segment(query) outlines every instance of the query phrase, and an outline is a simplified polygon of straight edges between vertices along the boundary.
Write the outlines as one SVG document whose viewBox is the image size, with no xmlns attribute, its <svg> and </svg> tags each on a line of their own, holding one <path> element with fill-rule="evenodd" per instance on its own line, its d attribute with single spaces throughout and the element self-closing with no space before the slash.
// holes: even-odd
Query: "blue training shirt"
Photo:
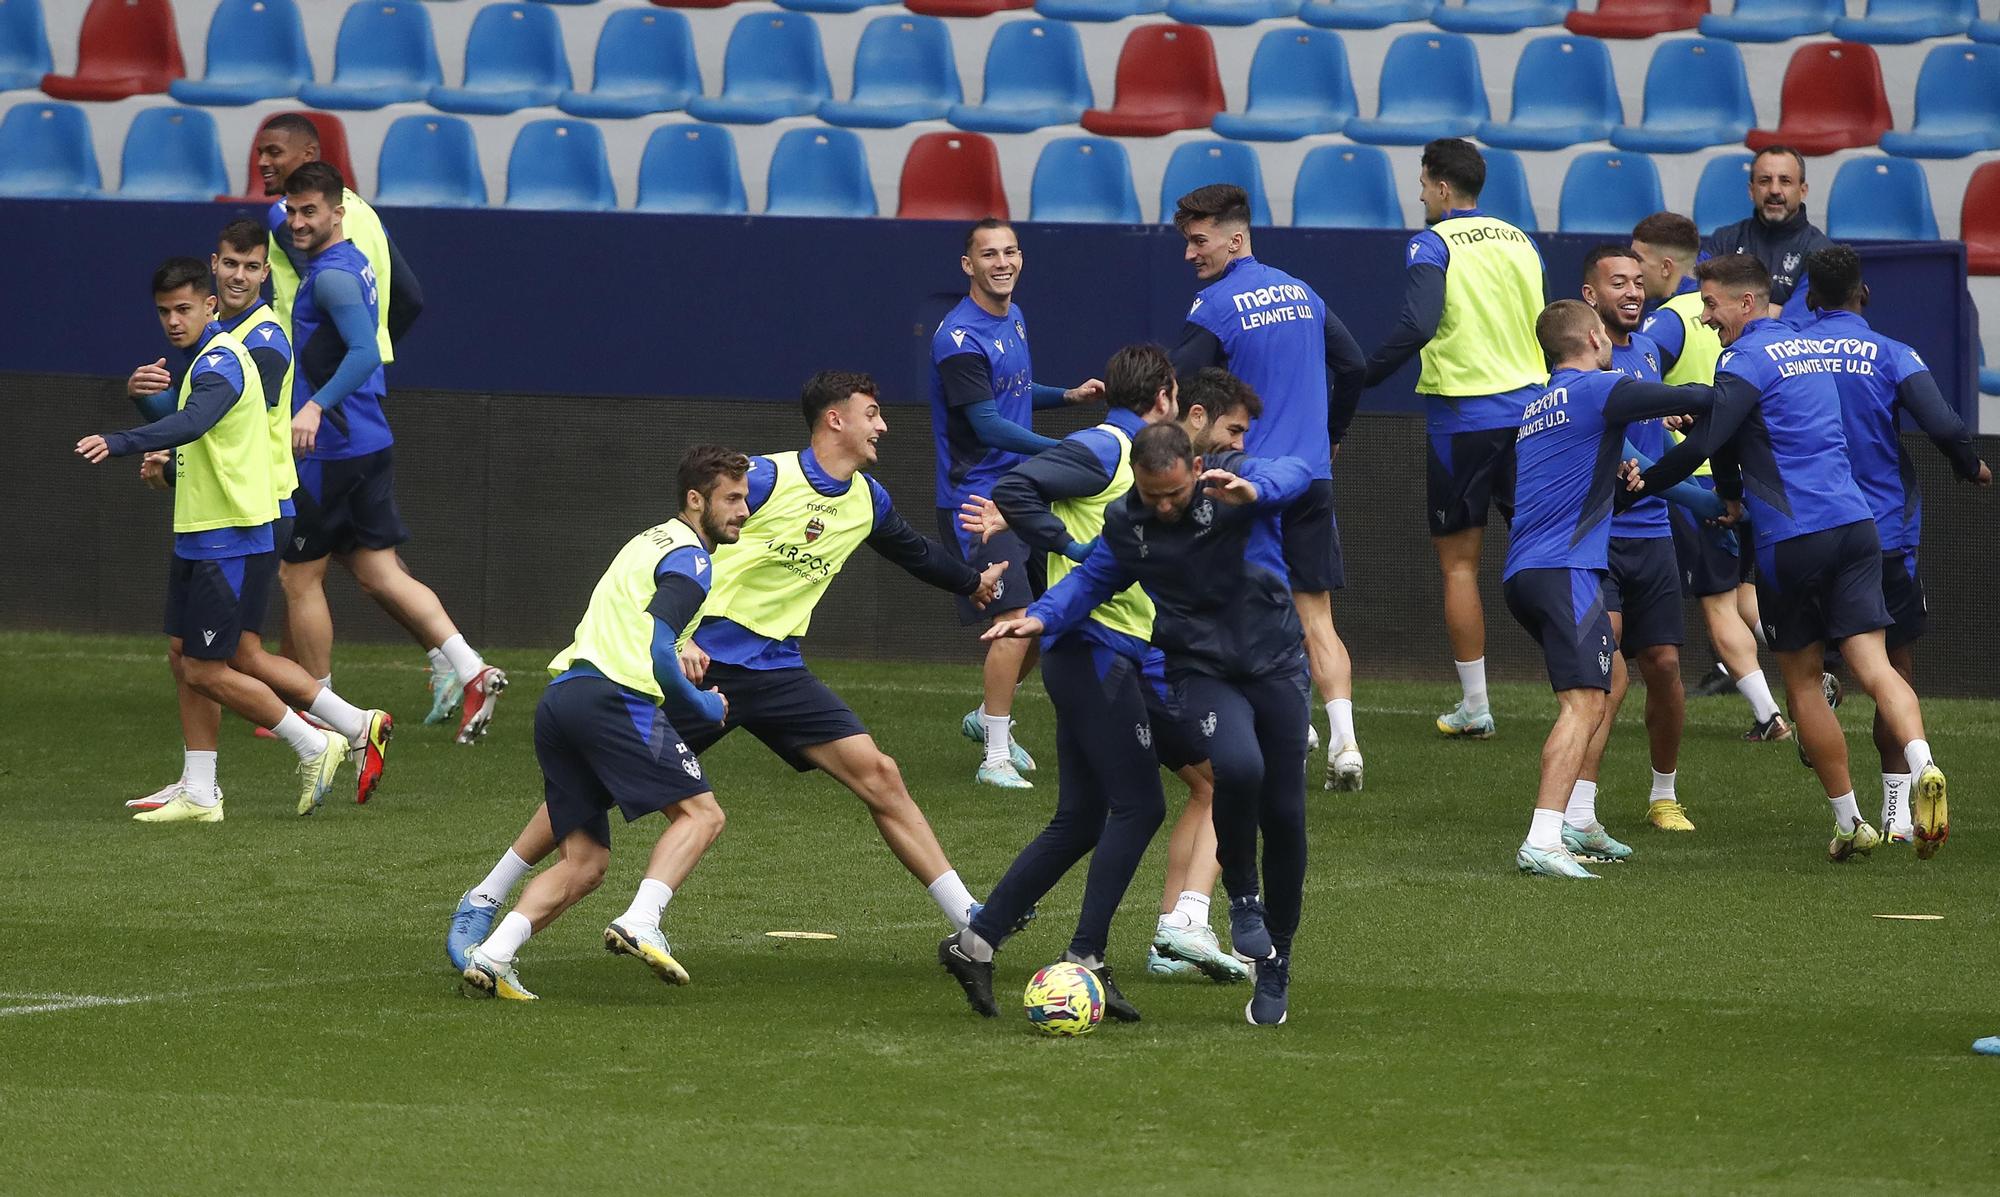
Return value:
<svg viewBox="0 0 2000 1197">
<path fill-rule="evenodd" d="M 1264 404 L 1263 414 L 1252 422 L 1245 439 L 1245 451 L 1253 457 L 1294 457 L 1306 463 L 1319 481 L 1332 478 L 1326 326 L 1329 312 L 1324 301 L 1309 285 L 1248 255 L 1232 261 L 1222 274 L 1196 295 L 1186 321 L 1210 332 L 1221 343 L 1228 369 L 1257 392 Z"/>
<path fill-rule="evenodd" d="M 956 405 L 948 395 L 939 366 L 949 358 L 972 353 L 984 359 L 990 380 L 990 397 L 1001 419 L 1031 429 L 1035 402 L 1025 317 L 1018 305 L 1010 305 L 1008 314 L 994 317 L 968 296 L 955 305 L 934 332 L 931 347 L 931 407 L 936 460 L 936 503 L 955 512 L 969 494 L 990 496 L 993 484 L 1026 455 L 989 447 L 979 440 L 968 418 L 966 404 L 978 400 L 968 398 Z"/>
<path fill-rule="evenodd" d="M 1641 539 L 1667 538 L 1672 535 L 1666 498 L 1648 497 L 1613 515 L 1610 534 L 1614 538 Z M 1662 358 L 1657 345 L 1642 333 L 1634 333 L 1626 345 L 1613 347 L 1611 371 L 1644 382 L 1660 382 L 1662 374 Z M 1655 461 L 1667 451 L 1669 444 L 1666 428 L 1659 417 L 1630 422 L 1625 429 L 1625 438 L 1640 454 Z"/>
<path fill-rule="evenodd" d="M 1824 342 L 1829 358 L 1840 367 L 1832 376 L 1838 395 L 1851 473 L 1875 520 L 1884 553 L 1916 549 L 1921 535 L 1921 500 L 1912 461 L 1899 436 L 1900 393 L 1908 381 L 1930 370 L 1913 348 L 1876 332 L 1862 316 L 1843 309 L 1823 313 L 1804 333 Z M 1918 416 L 1929 432 L 1933 421 Z M 1953 425 L 1957 416 L 1945 409 Z"/>
<path fill-rule="evenodd" d="M 291 407 L 295 414 L 306 402 L 319 400 L 322 389 L 335 378 L 351 347 L 337 326 L 332 298 L 321 304 L 322 279 L 340 275 L 340 285 L 328 287 L 347 296 L 359 291 L 359 303 L 371 340 L 360 349 L 377 362 L 344 396 L 327 394 L 321 428 L 310 460 L 339 460 L 364 456 L 389 447 L 394 442 L 381 403 L 386 393 L 385 377 L 372 338 L 380 299 L 372 266 L 356 246 L 343 240 L 307 262 L 294 303 L 292 339 L 297 359 Z"/>
</svg>

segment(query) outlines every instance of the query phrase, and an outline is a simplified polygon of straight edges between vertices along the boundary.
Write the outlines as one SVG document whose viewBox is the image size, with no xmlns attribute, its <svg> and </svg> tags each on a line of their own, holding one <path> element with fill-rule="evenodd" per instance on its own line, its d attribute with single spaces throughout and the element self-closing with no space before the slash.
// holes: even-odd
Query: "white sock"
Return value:
<svg viewBox="0 0 2000 1197">
<path fill-rule="evenodd" d="M 1575 782 L 1564 813 L 1564 820 L 1569 826 L 1578 830 L 1587 830 L 1595 821 L 1595 800 L 1599 785 L 1594 781 L 1580 779 Z"/>
<path fill-rule="evenodd" d="M 368 717 L 367 713 L 347 702 L 330 689 L 322 688 L 310 704 L 309 711 L 314 717 L 348 739 L 350 743 L 358 743 L 367 736 Z"/>
<path fill-rule="evenodd" d="M 332 689 L 332 675 L 330 671 L 329 674 L 323 677 L 317 679 L 318 684 L 321 689 L 328 690 Z"/>
<path fill-rule="evenodd" d="M 1351 699 L 1335 699 L 1327 701 L 1326 706 L 1331 732 L 1331 746 L 1336 750 L 1351 744 L 1359 747 L 1354 725 L 1353 703 Z"/>
<path fill-rule="evenodd" d="M 184 755 L 184 768 L 181 785 L 191 803 L 205 807 L 215 805 L 219 798 L 216 779 L 217 771 L 217 752 L 212 750 L 205 751 L 185 750 Z"/>
<path fill-rule="evenodd" d="M 1533 814 L 1530 831 L 1527 838 L 1528 846 L 1544 850 L 1552 850 L 1561 846 L 1560 830 L 1564 816 L 1560 811 L 1537 808 Z"/>
<path fill-rule="evenodd" d="M 456 633 L 440 645 L 438 651 L 449 663 L 461 682 L 469 686 L 485 666 L 482 657 L 468 645 L 462 634 Z"/>
<path fill-rule="evenodd" d="M 432 671 L 436 673 L 454 672 L 448 660 L 440 649 L 434 648 L 425 651 Z"/>
<path fill-rule="evenodd" d="M 1840 796 L 1828 799 L 1833 812 L 1837 830 L 1843 833 L 1850 832 L 1862 821 L 1854 792 L 1851 790 Z"/>
<path fill-rule="evenodd" d="M 1652 780 L 1649 801 L 1654 802 L 1670 802 L 1677 801 L 1676 792 L 1677 771 L 1663 773 L 1653 769 L 1651 773 Z"/>
<path fill-rule="evenodd" d="M 1935 763 L 1931 749 L 1926 740 L 1919 739 L 1909 742 L 1904 753 L 1911 778 L 1920 775 L 1926 767 Z"/>
<path fill-rule="evenodd" d="M 1468 711 L 1477 712 L 1487 709 L 1489 704 L 1485 671 L 1485 662 L 1483 656 L 1471 662 L 1454 661 L 1462 689 L 1463 702 Z"/>
<path fill-rule="evenodd" d="M 485 878 L 467 894 L 469 899 L 475 906 L 498 907 L 506 901 L 513 888 L 533 867 L 510 847 Z"/>
<path fill-rule="evenodd" d="M 509 912 L 502 919 L 484 943 L 479 946 L 482 953 L 495 964 L 505 965 L 512 962 L 520 949 L 533 933 L 532 925 L 529 919 L 518 912 Z"/>
<path fill-rule="evenodd" d="M 927 885 L 928 892 L 957 930 L 966 930 L 970 921 L 970 910 L 973 900 L 969 891 L 955 870 L 949 870 Z"/>
<path fill-rule="evenodd" d="M 1211 899 L 1208 894 L 1185 890 L 1178 896 L 1174 912 L 1185 917 L 1190 925 L 1207 926 L 1210 918 Z"/>
<path fill-rule="evenodd" d="M 984 709 L 982 704 L 981 722 L 983 727 L 985 747 L 984 766 L 991 767 L 1008 763 L 1010 759 L 1011 721 L 1010 716 L 998 716 L 983 713 Z"/>
<path fill-rule="evenodd" d="M 1159 926 L 1177 929 L 1188 929 L 1194 925 L 1189 916 L 1179 909 L 1177 908 L 1159 914 L 1157 922 Z"/>
<path fill-rule="evenodd" d="M 657 929 L 662 915 L 674 892 L 672 888 L 663 882 L 650 878 L 646 878 L 641 881 L 633 901 L 618 921 L 629 929 Z"/>
<path fill-rule="evenodd" d="M 1913 777 L 1911 773 L 1886 773 L 1881 774 L 1883 791 L 1881 826 L 1883 830 L 1906 829 L 1912 825 L 1912 814 L 1907 801 Z"/>
<path fill-rule="evenodd" d="M 282 719 L 270 729 L 277 737 L 287 743 L 304 760 L 317 756 L 327 748 L 328 734 L 315 728 L 295 712 L 288 709 Z"/>
<path fill-rule="evenodd" d="M 1769 720 L 1779 709 L 1773 698 L 1767 682 L 1760 669 L 1735 680 L 1736 687 L 1749 704 L 1756 720 L 1761 723 Z"/>
</svg>

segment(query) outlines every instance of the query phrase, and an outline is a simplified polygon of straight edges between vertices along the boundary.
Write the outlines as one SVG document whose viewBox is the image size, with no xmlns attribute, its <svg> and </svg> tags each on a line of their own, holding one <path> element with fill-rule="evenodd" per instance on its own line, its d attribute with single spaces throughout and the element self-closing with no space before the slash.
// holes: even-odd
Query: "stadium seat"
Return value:
<svg viewBox="0 0 2000 1197">
<path fill-rule="evenodd" d="M 312 81 L 313 71 L 301 17 L 293 0 L 222 0 L 211 17 L 206 45 L 206 67 L 204 79 L 174 79 L 168 91 L 182 103 L 219 106 L 239 106 L 262 100 L 296 95 L 303 85 Z"/>
<path fill-rule="evenodd" d="M 202 110 L 169 106 L 144 110 L 135 115 L 126 135 L 121 158 L 121 176 L 118 193 L 121 198 L 206 202 L 228 189 L 229 184 L 214 117 Z"/>
<path fill-rule="evenodd" d="M 1969 181 L 1962 205 L 1960 237 L 1966 248 L 1969 274 L 2000 275 L 2000 162 L 1987 162 L 1974 171 Z"/>
<path fill-rule="evenodd" d="M 1924 168 L 1913 160 L 1888 157 L 1850 158 L 1836 173 L 1826 207 L 1826 231 L 1835 240 L 1938 240 L 1939 231 Z"/>
<path fill-rule="evenodd" d="M 43 198 L 91 198 L 101 193 L 101 179 L 87 115 L 81 107 L 67 103 L 33 101 L 16 104 L 0 121 L 0 196 Z"/>
<path fill-rule="evenodd" d="M 506 206 L 515 208 L 596 211 L 615 209 L 616 197 L 601 131 L 590 121 L 567 119 L 544 119 L 527 122 L 519 130 L 508 162 Z"/>
<path fill-rule="evenodd" d="M 528 107 L 552 105 L 573 84 L 559 21 L 553 11 L 542 5 L 527 3 L 498 3 L 481 8 L 472 25 L 466 41 L 464 83 L 460 88 L 436 87 L 429 94 L 430 105 L 448 112 L 475 114 L 506 114 Z"/>
<path fill-rule="evenodd" d="M 81 24 L 76 74 L 65 76 L 47 74 L 40 80 L 41 91 L 58 100 L 111 101 L 135 95 L 166 92 L 171 81 L 183 77 L 186 72 L 173 13 L 168 0 L 93 0 Z"/>
<path fill-rule="evenodd" d="M 1382 28 L 1397 23 L 1427 20 L 1435 6 L 1432 0 L 1309 0 L 1301 8 L 1300 17 L 1309 24 L 1326 28 L 1358 30 Z"/>
<path fill-rule="evenodd" d="M 679 8 L 713 9 L 726 7 L 737 0 L 649 0 L 653 4 L 660 7 Z"/>
<path fill-rule="evenodd" d="M 1698 38 L 1660 42 L 1649 63 L 1644 90 L 1644 115 L 1641 124 L 1622 126 L 1611 134 L 1612 143 L 1622 149 L 1650 153 L 1687 153 L 1714 146 L 1741 143 L 1757 119 L 1741 54 L 1734 43 L 1716 39 Z"/>
<path fill-rule="evenodd" d="M 1072 21 L 1103 22 L 1117 21 L 1129 17 L 1163 13 L 1167 0 L 1036 0 L 1035 9 L 1038 14 L 1051 19 Z"/>
<path fill-rule="evenodd" d="M 956 104 L 946 118 L 961 128 L 984 132 L 1026 132 L 1052 125 L 1075 124 L 1094 101 L 1079 36 L 1070 22 L 1030 19 L 1003 24 L 992 36 L 987 55 L 983 96 L 980 105 Z"/>
<path fill-rule="evenodd" d="M 1479 141 L 1511 149 L 1552 150 L 1608 138 L 1623 116 L 1609 51 L 1602 41 L 1565 34 L 1536 38 L 1521 50 L 1514 74 L 1512 115 L 1506 123 L 1487 121 L 1478 128 Z"/>
<path fill-rule="evenodd" d="M 1513 33 L 1527 28 L 1560 25 L 1574 6 L 1573 0 L 1463 0 L 1461 4 L 1438 3 L 1429 17 L 1439 28 L 1458 33 L 1500 34 Z"/>
<path fill-rule="evenodd" d="M 1218 26 L 1243 26 L 1266 20 L 1285 19 L 1297 16 L 1302 0 L 1169 0 L 1165 13 L 1171 19 L 1185 23 Z"/>
<path fill-rule="evenodd" d="M 1033 0 L 905 0 L 906 7 L 919 14 L 943 17 L 980 17 L 1003 11 L 1033 8 Z"/>
<path fill-rule="evenodd" d="M 53 67 L 40 0 L 0 0 L 0 91 L 34 89 Z"/>
<path fill-rule="evenodd" d="M 1441 137 L 1470 137 L 1490 115 L 1477 55 L 1470 39 L 1461 34 L 1414 32 L 1397 37 L 1385 54 L 1381 68 L 1377 117 L 1350 121 L 1345 134 L 1354 141 L 1373 144 L 1421 145 Z"/>
<path fill-rule="evenodd" d="M 1842 149 L 1875 145 L 1892 124 L 1879 61 L 1872 48 L 1854 43 L 1827 43 L 1802 46 L 1793 56 L 1787 68 L 1782 88 L 1780 122 L 1775 130 L 1754 129 L 1744 141 L 1752 151 L 1779 144 L 1789 145 L 1808 155 L 1826 155 Z"/>
<path fill-rule="evenodd" d="M 353 165 L 344 124 L 339 117 L 323 112 L 295 110 L 270 114 L 259 124 L 258 133 L 274 118 L 281 115 L 305 116 L 317 129 L 320 145 L 320 159 L 334 166 L 341 173 L 349 188 L 359 193 L 362 189 Z M 245 191 L 239 196 L 217 196 L 218 201 L 249 204 L 268 204 L 272 200 L 265 196 L 258 166 L 257 137 L 253 135 L 249 148 Z"/>
<path fill-rule="evenodd" d="M 632 8 L 614 11 L 605 23 L 596 50 L 591 91 L 565 90 L 556 103 L 565 112 L 584 117 L 628 118 L 680 109 L 703 92 L 691 27 L 683 14 Z"/>
<path fill-rule="evenodd" d="M 867 7 L 896 3 L 896 0 L 775 0 L 779 7 L 802 12 L 829 13 L 847 13 L 858 12 Z"/>
<path fill-rule="evenodd" d="M 1600 0 L 1594 11 L 1573 10 L 1564 19 L 1565 28 L 1578 35 L 1605 38 L 1635 39 L 1652 37 L 1662 33 L 1696 28 L 1701 20 L 1709 11 L 1709 0 Z"/>
<path fill-rule="evenodd" d="M 1527 232 L 1539 231 L 1525 164 L 1519 154 L 1507 149 L 1487 147 L 1481 150 L 1488 172 L 1479 199 L 1479 206 L 1482 210 Z"/>
<path fill-rule="evenodd" d="M 1939 45 L 1927 54 L 1915 87 L 1915 119 L 1910 131 L 1884 131 L 1880 148 L 1889 153 L 1907 157 L 1956 158 L 1987 150 L 2000 149 L 2000 47 L 1953 42 Z"/>
<path fill-rule="evenodd" d="M 788 131 L 780 138 L 770 161 L 765 212 L 770 215 L 829 217 L 873 217 L 879 212 L 862 142 L 857 134 L 840 128 L 801 128 Z"/>
<path fill-rule="evenodd" d="M 1050 140 L 1040 153 L 1031 186 L 1031 221 L 1140 224 L 1142 219 L 1126 150 L 1114 140 L 1085 137 L 1067 137 Z"/>
<path fill-rule="evenodd" d="M 1387 152 L 1373 146 L 1323 145 L 1313 148 L 1302 161 L 1295 184 L 1292 225 L 1300 227 L 1345 228 L 1401 228 L 1405 225 Z"/>
<path fill-rule="evenodd" d="M 472 125 L 461 118 L 438 114 L 419 114 L 400 117 L 386 131 L 378 160 L 378 187 L 373 201 L 379 206 L 481 207 L 489 200 Z"/>
<path fill-rule="evenodd" d="M 1225 105 L 1212 39 L 1204 28 L 1185 25 L 1149 25 L 1134 29 L 1124 43 L 1117 68 L 1115 102 L 1111 108 L 1086 110 L 1080 121 L 1087 130 L 1107 136 L 1158 136 L 1179 129 L 1207 128 Z"/>
<path fill-rule="evenodd" d="M 1988 43 L 2000 44 L 2000 20 L 1973 20 L 1967 33 L 1973 40 Z"/>
<path fill-rule="evenodd" d="M 832 96 L 817 25 L 809 15 L 755 12 L 740 18 L 732 30 L 725 53 L 723 87 L 720 96 L 690 99 L 687 111 L 700 120 L 726 123 L 763 124 L 782 117 L 810 114 Z"/>
<path fill-rule="evenodd" d="M 1345 46 L 1338 32 L 1288 26 L 1271 30 L 1261 38 L 1249 71 L 1247 105 L 1243 113 L 1217 113 L 1211 125 L 1217 134 L 1241 140 L 1287 141 L 1314 134 L 1339 132 L 1358 112 Z"/>
<path fill-rule="evenodd" d="M 840 126 L 875 128 L 898 127 L 915 121 L 941 119 L 964 98 L 947 26 L 940 18 L 900 13 L 878 17 L 867 25 L 856 49 L 851 99 L 844 101 L 827 101 L 818 108 L 819 119 Z"/>
<path fill-rule="evenodd" d="M 640 162 L 636 211 L 702 214 L 743 214 L 749 210 L 732 134 L 725 127 L 702 124 L 668 124 L 656 129 L 648 140 Z"/>
<path fill-rule="evenodd" d="M 1580 155 L 1571 162 L 1562 186 L 1559 203 L 1559 232 L 1586 233 L 1625 238 L 1640 220 L 1665 208 L 1660 179 L 1654 163 L 1647 155 L 1617 152 L 1593 152 Z"/>
<path fill-rule="evenodd" d="M 1975 0 L 1868 0 L 1865 16 L 1858 18 L 1840 17 L 1833 22 L 1831 33 L 1841 40 L 1877 44 L 1906 44 L 1934 38 L 1963 36 L 1978 15 Z"/>
<path fill-rule="evenodd" d="M 1778 42 L 1825 33 L 1844 12 L 1844 0 L 1736 0 L 1733 11 L 1728 15 L 1712 13 L 1701 18 L 1698 27 L 1703 35 L 1742 42 Z"/>
<path fill-rule="evenodd" d="M 2000 368 L 1987 368 L 1983 341 L 1979 346 L 1978 386 L 1981 393 L 2000 397 Z"/>
<path fill-rule="evenodd" d="M 1267 226 L 1273 223 L 1258 156 L 1254 148 L 1237 142 L 1210 140 L 1184 143 L 1175 149 L 1164 171 L 1160 194 L 1160 220 L 1164 223 L 1170 219 L 1180 196 L 1206 185 L 1231 182 L 1241 187 L 1249 194 L 1253 225 Z"/>
<path fill-rule="evenodd" d="M 358 0 L 345 14 L 336 41 L 334 75 L 330 84 L 306 83 L 299 92 L 300 99 L 316 108 L 369 111 L 393 103 L 422 101 L 443 82 L 430 19 L 425 4 L 411 0 Z"/>
<path fill-rule="evenodd" d="M 1740 153 L 1714 156 L 1707 161 L 1697 181 L 1691 215 L 1698 228 L 1706 234 L 1721 226 L 1739 221 L 1750 214 L 1751 206 L 1748 197 L 1749 178 L 1754 154 Z"/>
<path fill-rule="evenodd" d="M 973 133 L 933 132 L 915 139 L 904 164 L 899 187 L 898 218 L 912 219 L 976 221 L 991 217 L 1008 219 L 1009 210 L 996 147 L 989 138 Z"/>
</svg>

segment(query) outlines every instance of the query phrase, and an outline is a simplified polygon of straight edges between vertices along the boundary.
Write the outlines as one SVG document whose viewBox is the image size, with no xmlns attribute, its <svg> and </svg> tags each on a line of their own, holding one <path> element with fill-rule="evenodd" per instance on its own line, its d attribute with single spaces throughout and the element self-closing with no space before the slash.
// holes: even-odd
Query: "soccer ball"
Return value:
<svg viewBox="0 0 2000 1197">
<path fill-rule="evenodd" d="M 1060 962 L 1048 966 L 1037 972 L 1027 985 L 1023 999 L 1024 1008 L 1030 1023 L 1046 1035 L 1075 1036 L 1087 1033 L 1097 1026 L 1103 1014 L 1104 996 L 1102 984 L 1091 971 L 1076 963 Z"/>
</svg>

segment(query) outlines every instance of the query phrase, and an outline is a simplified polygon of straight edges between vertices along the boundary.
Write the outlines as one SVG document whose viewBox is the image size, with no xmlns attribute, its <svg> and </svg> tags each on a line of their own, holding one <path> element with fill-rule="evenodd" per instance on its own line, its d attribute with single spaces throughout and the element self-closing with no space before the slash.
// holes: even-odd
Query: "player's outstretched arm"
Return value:
<svg viewBox="0 0 2000 1197">
<path fill-rule="evenodd" d="M 1202 462 L 1206 468 L 1203 478 L 1204 489 L 1219 501 L 1231 505 L 1249 505 L 1261 510 L 1288 506 L 1311 486 L 1313 472 L 1301 459 L 1288 456 L 1261 458 L 1234 451 L 1213 455 Z M 1228 478 L 1248 485 L 1249 493 L 1228 484 Z M 1222 479 L 1210 479 L 1215 474 L 1224 475 Z"/>
<path fill-rule="evenodd" d="M 1640 476 L 1640 492 L 1620 492 L 1621 506 L 1630 503 L 1626 496 L 1636 493 L 1656 494 L 1687 478 L 1705 460 L 1714 459 L 1718 490 L 1725 498 L 1732 497 L 1729 488 L 1724 486 L 1723 452 L 1744 420 L 1758 405 L 1762 393 L 1756 385 L 1734 374 L 1719 373 L 1713 392 L 1713 407 L 1709 415 L 1690 429 L 1685 439 Z M 1627 386 L 1659 386 L 1624 380 L 1612 389 L 1613 400 Z M 1695 387 L 1663 389 L 1671 391 L 1692 391 Z"/>
<path fill-rule="evenodd" d="M 1066 405 L 1099 402 L 1103 399 L 1104 385 L 1100 379 L 1091 378 L 1073 388 L 1067 388 L 1032 382 L 1032 404 L 1035 410 L 1049 409 Z"/>
<path fill-rule="evenodd" d="M 243 384 L 233 356 L 221 353 L 222 364 L 212 367 L 196 366 L 196 375 L 186 403 L 179 409 L 145 426 L 109 434 L 84 438 L 76 445 L 76 452 L 94 465 L 108 458 L 177 447 L 195 441 L 212 429 L 241 396 Z"/>
<path fill-rule="evenodd" d="M 1038 623 L 1046 635 L 1058 635 L 1079 626 L 1098 607 L 1134 583 L 1135 579 L 1116 561 L 1111 552 L 1095 552 L 1078 568 L 1071 571 L 1028 607 L 1027 616 Z"/>
<path fill-rule="evenodd" d="M 175 409 L 175 399 L 171 392 L 174 380 L 164 357 L 134 369 L 127 382 L 126 392 L 145 421 L 152 422 L 163 418 Z"/>
<path fill-rule="evenodd" d="M 1064 440 L 1055 448 L 1021 463 L 996 483 L 992 499 L 1005 521 L 1032 550 L 1062 554 L 1079 562 L 1089 551 L 1070 537 L 1067 527 L 1051 512 L 1053 502 L 1099 494 L 1109 483 L 1115 470 L 1120 448 L 1108 433 L 1089 429 Z"/>
<path fill-rule="evenodd" d="M 1897 386 L 1897 402 L 1908 412 L 1943 455 L 1950 461 L 1959 478 L 1985 485 L 1990 484 L 1991 475 L 1978 455 L 1970 434 L 1963 422 L 1945 399 L 1930 372 L 1925 370 L 1906 376 Z"/>
<path fill-rule="evenodd" d="M 919 580 L 952 593 L 969 596 L 976 594 L 981 586 L 981 575 L 937 542 L 916 532 L 894 508 L 885 489 L 869 477 L 875 508 L 875 526 L 865 541 L 870 548 Z"/>
<path fill-rule="evenodd" d="M 945 405 L 964 414 L 976 440 L 988 449 L 1032 455 L 1053 447 L 1059 442 L 1038 434 L 1001 416 L 995 403 L 989 363 L 981 353 L 955 353 L 936 364 Z"/>
<path fill-rule="evenodd" d="M 1384 381 L 1435 337 L 1443 316 L 1446 295 L 1445 274 L 1447 256 L 1441 239 L 1427 230 L 1412 238 L 1409 248 L 1408 282 L 1402 312 L 1390 335 L 1368 360 L 1364 385 L 1373 387 Z"/>
<path fill-rule="evenodd" d="M 1714 493 L 1684 479 L 1657 496 L 1687 509 L 1704 521 L 1718 520 L 1724 517 L 1726 510 L 1724 504 Z M 1654 460 L 1638 450 L 1628 439 L 1622 444 L 1622 457 L 1625 465 L 1631 466 L 1636 474 L 1641 474 L 1655 464 Z M 1621 467 L 1621 476 L 1626 472 Z"/>
</svg>

